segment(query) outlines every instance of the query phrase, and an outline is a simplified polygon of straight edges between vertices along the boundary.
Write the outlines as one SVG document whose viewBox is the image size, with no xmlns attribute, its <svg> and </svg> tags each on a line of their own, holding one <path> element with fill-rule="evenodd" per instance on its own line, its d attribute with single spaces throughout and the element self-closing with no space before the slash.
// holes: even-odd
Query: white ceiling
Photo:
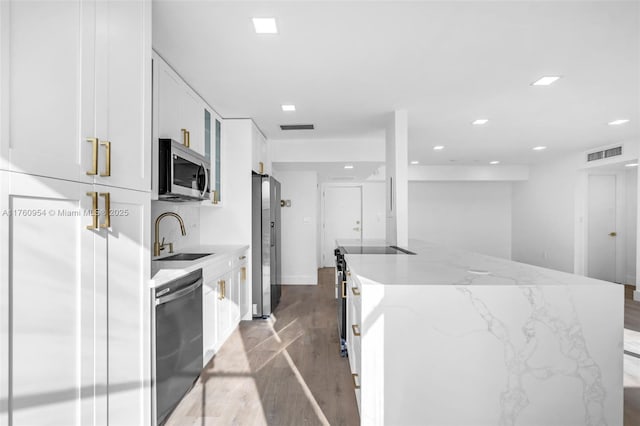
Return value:
<svg viewBox="0 0 640 426">
<path fill-rule="evenodd" d="M 379 2 L 267 2 L 172 1 L 154 0 L 153 47 L 224 117 L 252 117 L 269 139 L 324 139 L 352 137 L 382 137 L 386 115 L 395 109 L 406 108 L 409 113 L 409 156 L 426 164 L 471 164 L 499 160 L 504 164 L 535 163 L 566 152 L 640 138 L 640 109 L 640 15 L 638 2 L 521 2 Z M 276 17 L 279 35 L 255 35 L 251 17 Z M 549 87 L 533 87 L 529 84 L 543 75 L 562 75 L 563 79 Z M 315 131 L 281 132 L 279 124 L 314 123 Z M 619 127 L 607 126 L 608 120 L 628 117 L 632 122 Z M 294 103 L 298 111 L 284 114 L 279 107 L 284 103 Z M 487 118 L 491 121 L 484 128 L 470 125 L 475 118 Z M 546 152 L 532 152 L 532 146 L 548 145 Z M 433 152 L 432 145 L 446 145 L 442 152 Z"/>
</svg>

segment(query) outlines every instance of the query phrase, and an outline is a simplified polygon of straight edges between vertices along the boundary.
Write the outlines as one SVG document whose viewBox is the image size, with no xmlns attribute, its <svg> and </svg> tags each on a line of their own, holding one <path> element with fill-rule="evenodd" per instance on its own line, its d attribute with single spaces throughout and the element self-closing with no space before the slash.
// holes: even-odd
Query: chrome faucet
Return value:
<svg viewBox="0 0 640 426">
<path fill-rule="evenodd" d="M 159 242 L 159 226 L 160 222 L 164 217 L 171 216 L 175 217 L 179 222 L 181 230 L 182 235 L 186 236 L 185 226 L 183 220 L 177 213 L 171 212 L 165 212 L 158 216 L 155 222 L 155 228 L 154 251 L 154 257 L 160 256 L 161 251 L 164 250 L 166 245 L 170 246 L 169 247 L 169 253 L 173 253 L 173 243 L 164 244 L 164 238 L 163 236 L 162 242 Z"/>
</svg>

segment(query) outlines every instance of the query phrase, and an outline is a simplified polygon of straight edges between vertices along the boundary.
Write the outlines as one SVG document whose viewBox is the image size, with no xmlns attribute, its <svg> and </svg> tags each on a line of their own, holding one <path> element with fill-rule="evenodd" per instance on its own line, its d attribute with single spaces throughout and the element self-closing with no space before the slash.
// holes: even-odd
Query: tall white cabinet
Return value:
<svg viewBox="0 0 640 426">
<path fill-rule="evenodd" d="M 151 1 L 57 0 L 45 2 L 0 1 L 0 402 L 0 425 L 62 424 L 67 425 L 150 425 L 150 309 L 148 295 L 149 265 L 151 69 Z"/>
</svg>

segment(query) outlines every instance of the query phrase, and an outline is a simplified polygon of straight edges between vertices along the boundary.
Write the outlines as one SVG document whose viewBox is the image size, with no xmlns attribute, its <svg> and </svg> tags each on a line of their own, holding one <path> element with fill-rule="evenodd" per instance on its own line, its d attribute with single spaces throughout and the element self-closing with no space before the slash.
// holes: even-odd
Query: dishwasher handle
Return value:
<svg viewBox="0 0 640 426">
<path fill-rule="evenodd" d="M 156 297 L 155 304 L 157 306 L 170 302 L 185 296 L 192 293 L 196 290 L 201 287 L 203 283 L 203 279 L 199 278 L 195 283 L 187 287 L 181 289 L 173 293 L 160 297 Z"/>
</svg>

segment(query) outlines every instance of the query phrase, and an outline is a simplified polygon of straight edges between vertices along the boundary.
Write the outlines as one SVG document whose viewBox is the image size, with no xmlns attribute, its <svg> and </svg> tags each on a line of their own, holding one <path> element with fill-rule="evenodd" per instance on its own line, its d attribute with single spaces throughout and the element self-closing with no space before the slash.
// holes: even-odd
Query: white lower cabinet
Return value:
<svg viewBox="0 0 640 426">
<path fill-rule="evenodd" d="M 6 314 L 0 318 L 0 400 L 10 402 L 0 412 L 0 425 L 25 425 L 46 423 L 56 425 L 149 424 L 149 323 L 144 319 L 149 317 L 145 286 L 148 275 L 148 237 L 149 194 L 0 171 L 0 238 L 1 242 L 0 311 Z M 92 214 L 94 194 L 100 206 L 109 196 L 112 210 L 123 209 L 127 212 L 117 216 L 112 213 L 110 227 L 99 228 L 106 223 L 107 215 L 99 214 L 97 229 L 86 229 L 94 224 Z"/>
<path fill-rule="evenodd" d="M 347 305 L 347 331 L 346 329 L 347 350 L 354 388 L 358 405 L 358 409 L 361 410 L 361 406 L 360 389 L 363 377 L 362 370 L 362 354 L 361 350 L 362 346 L 362 329 L 361 306 L 361 288 L 357 279 L 349 272 L 347 272 L 347 287 L 346 291 Z"/>
<path fill-rule="evenodd" d="M 203 364 L 206 365 L 220 348 L 239 324 L 242 312 L 248 312 L 250 301 L 243 302 L 247 296 L 247 273 L 246 266 L 247 250 L 239 253 L 235 253 L 220 259 L 214 264 L 204 268 L 203 305 Z"/>
</svg>

